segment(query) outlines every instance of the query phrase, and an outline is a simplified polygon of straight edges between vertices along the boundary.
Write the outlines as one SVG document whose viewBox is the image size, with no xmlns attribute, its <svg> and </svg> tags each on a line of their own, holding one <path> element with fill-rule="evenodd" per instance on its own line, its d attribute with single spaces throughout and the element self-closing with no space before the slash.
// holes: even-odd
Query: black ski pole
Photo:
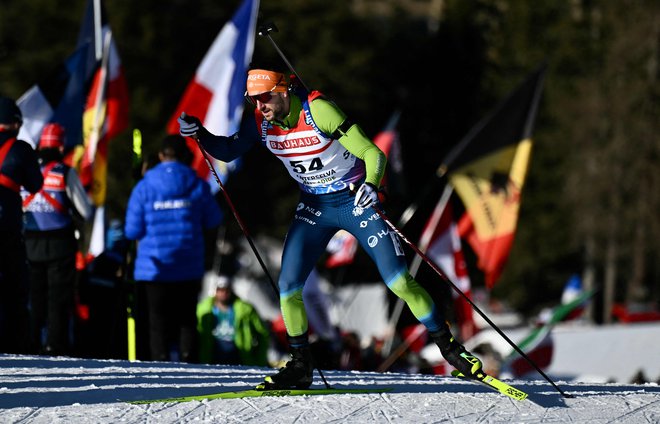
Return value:
<svg viewBox="0 0 660 424">
<path fill-rule="evenodd" d="M 299 84 L 308 92 L 309 90 L 305 83 L 281 50 L 271 36 L 269 32 L 278 32 L 276 25 L 272 22 L 268 22 L 268 23 L 261 25 L 258 30 L 258 35 L 267 37 L 277 52 L 285 63 L 289 69 L 295 76 Z M 317 366 L 317 370 L 327 388 L 331 388 L 320 368 Z"/>
<path fill-rule="evenodd" d="M 197 136 L 191 137 L 194 139 L 209 169 L 212 173 L 225 199 L 231 210 L 233 215 L 247 240 L 264 272 L 268 278 L 272 287 L 276 294 L 278 299 L 280 298 L 279 289 L 267 268 L 266 264 L 261 257 L 248 231 L 235 208 L 211 161 Z M 331 388 L 320 368 L 317 366 L 317 370 L 322 380 L 327 388 Z M 186 116 L 185 112 L 183 112 L 180 117 L 185 120 Z"/>
<path fill-rule="evenodd" d="M 430 259 L 395 226 L 378 207 L 374 205 L 373 208 L 385 223 L 419 255 L 433 270 L 459 294 L 463 297 L 482 318 L 501 336 L 542 376 L 565 398 L 573 398 L 574 396 L 565 392 L 560 388 L 541 370 L 539 366 L 526 355 L 490 318 L 477 307 L 475 303 L 458 288 Z"/>
<path fill-rule="evenodd" d="M 273 289 L 279 298 L 279 289 L 267 268 L 253 241 L 253 240 L 239 215 L 238 214 L 228 194 L 208 156 L 208 154 L 202 146 L 197 136 L 192 137 L 196 142 L 198 147 L 209 169 L 212 173 L 230 209 L 240 228 L 247 240 L 259 263 L 267 277 Z M 182 120 L 186 118 L 185 111 L 181 116 Z"/>
<path fill-rule="evenodd" d="M 270 32 L 278 32 L 277 28 L 273 22 L 269 22 L 259 27 L 258 35 L 267 37 L 275 49 L 288 67 L 290 71 L 294 74 L 299 82 L 307 92 L 309 90 L 299 75 L 295 70 L 282 51 L 277 45 L 272 37 L 271 38 Z"/>
</svg>

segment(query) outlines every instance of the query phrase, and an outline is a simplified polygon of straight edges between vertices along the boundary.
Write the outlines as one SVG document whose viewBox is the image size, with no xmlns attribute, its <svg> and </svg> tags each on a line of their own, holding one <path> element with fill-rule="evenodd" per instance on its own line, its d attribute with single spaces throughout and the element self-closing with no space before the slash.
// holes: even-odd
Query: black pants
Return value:
<svg viewBox="0 0 660 424">
<path fill-rule="evenodd" d="M 47 261 L 30 261 L 30 287 L 31 323 L 31 337 L 33 346 L 40 352 L 52 354 L 66 354 L 70 352 L 70 339 L 69 335 L 73 314 L 75 280 L 76 276 L 75 263 L 75 256 L 73 254 L 61 258 Z M 42 330 L 45 326 L 47 332 L 45 345 L 42 345 Z"/>
<path fill-rule="evenodd" d="M 28 353 L 28 330 L 29 326 L 28 297 L 28 282 L 26 253 L 23 238 L 21 232 L 7 231 L 0 231 L 0 352 L 7 353 Z"/>
<path fill-rule="evenodd" d="M 145 286 L 148 315 L 151 359 L 157 361 L 170 361 L 170 349 L 174 346 L 178 348 L 179 360 L 183 362 L 197 362 L 197 323 L 196 310 L 201 284 L 201 280 L 190 280 L 192 281 L 169 282 L 142 282 Z"/>
</svg>

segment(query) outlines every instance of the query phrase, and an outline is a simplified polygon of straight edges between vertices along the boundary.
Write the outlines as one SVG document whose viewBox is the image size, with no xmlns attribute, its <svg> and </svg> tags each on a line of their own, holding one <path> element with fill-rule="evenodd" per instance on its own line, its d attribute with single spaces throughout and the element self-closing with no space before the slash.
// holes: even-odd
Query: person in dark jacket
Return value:
<svg viewBox="0 0 660 424">
<path fill-rule="evenodd" d="M 134 279 L 145 288 L 148 312 L 150 353 L 152 360 L 169 361 L 171 342 L 177 341 L 180 361 L 193 362 L 197 360 L 197 328 L 196 308 L 204 270 L 204 231 L 219 226 L 222 217 L 219 205 L 211 193 L 209 185 L 195 174 L 194 170 L 181 161 L 189 160 L 190 154 L 184 138 L 178 135 L 171 135 L 164 138 L 159 155 L 161 163 L 145 173 L 143 178 L 132 191 L 128 204 L 125 223 L 125 235 L 130 240 L 138 240 L 137 255 L 135 260 Z"/>
<path fill-rule="evenodd" d="M 69 336 L 71 322 L 74 310 L 74 294 L 76 278 L 75 260 L 78 247 L 75 232 L 77 226 L 83 222 L 90 220 L 93 215 L 93 206 L 75 170 L 62 162 L 66 135 L 63 127 L 56 123 L 48 123 L 43 129 L 37 151 L 45 184 L 38 193 L 30 194 L 26 190 L 22 190 L 25 228 L 25 239 L 29 266 L 30 286 L 30 308 L 31 312 L 30 333 L 32 348 L 36 353 L 52 355 L 65 355 L 70 353 L 71 343 Z M 45 328 L 45 338 L 41 336 Z"/>
<path fill-rule="evenodd" d="M 27 325 L 29 321 L 28 306 L 28 272 L 25 248 L 22 231 L 22 209 L 20 191 L 21 187 L 32 193 L 38 192 L 42 187 L 43 179 L 35 152 L 27 142 L 17 139 L 18 132 L 22 124 L 22 113 L 13 100 L 6 97 L 0 97 L 0 294 L 0 352 L 11 353 L 28 353 L 28 332 Z"/>
</svg>

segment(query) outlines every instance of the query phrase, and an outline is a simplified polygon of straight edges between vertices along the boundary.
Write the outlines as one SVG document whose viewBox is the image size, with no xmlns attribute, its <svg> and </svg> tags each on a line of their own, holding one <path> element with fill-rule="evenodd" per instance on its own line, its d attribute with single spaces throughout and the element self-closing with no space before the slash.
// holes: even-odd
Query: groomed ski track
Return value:
<svg viewBox="0 0 660 424">
<path fill-rule="evenodd" d="M 391 387 L 393 392 L 378 394 L 351 394 L 292 397 L 225 399 L 179 403 L 132 405 L 125 401 L 211 393 L 248 388 L 257 384 L 269 370 L 264 368 L 193 365 L 172 363 L 84 360 L 74 358 L 0 355 L 0 415 L 6 423 L 163 423 L 202 422 L 225 423 L 239 422 L 270 423 L 489 423 L 655 423 L 660 422 L 660 387 L 654 383 L 644 385 L 579 383 L 566 381 L 551 375 L 564 391 L 574 395 L 574 399 L 565 399 L 544 380 L 513 380 L 507 381 L 529 394 L 528 400 L 520 402 L 504 396 L 478 384 L 451 377 L 412 374 L 324 371 L 327 380 L 335 387 Z M 317 376 L 314 387 L 324 387 Z"/>
</svg>

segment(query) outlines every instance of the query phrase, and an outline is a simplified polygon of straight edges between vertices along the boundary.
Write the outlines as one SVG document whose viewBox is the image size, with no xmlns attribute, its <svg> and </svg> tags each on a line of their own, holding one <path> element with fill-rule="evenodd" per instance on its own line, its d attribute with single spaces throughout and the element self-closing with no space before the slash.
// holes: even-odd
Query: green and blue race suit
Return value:
<svg viewBox="0 0 660 424">
<path fill-rule="evenodd" d="M 332 236 L 340 229 L 350 232 L 375 263 L 383 280 L 392 291 L 406 302 L 415 316 L 431 333 L 446 327 L 443 315 L 424 288 L 415 281 L 409 273 L 400 239 L 374 211 L 354 206 L 354 197 L 348 187 L 352 184 L 358 186 L 366 181 L 378 187 L 384 173 L 386 157 L 356 124 L 345 130 L 340 129 L 347 117 L 336 105 L 315 91 L 306 96 L 291 93 L 290 112 L 282 121 L 267 122 L 259 111 L 255 111 L 255 120 L 244 120 L 238 133 L 228 137 L 212 135 L 206 131 L 200 131 L 199 138 L 205 150 L 215 158 L 228 162 L 240 156 L 259 141 L 281 160 L 301 189 L 300 199 L 284 244 L 281 273 L 279 278 L 280 304 L 288 335 L 295 340 L 305 340 L 308 326 L 302 294 L 303 285 Z"/>
</svg>

